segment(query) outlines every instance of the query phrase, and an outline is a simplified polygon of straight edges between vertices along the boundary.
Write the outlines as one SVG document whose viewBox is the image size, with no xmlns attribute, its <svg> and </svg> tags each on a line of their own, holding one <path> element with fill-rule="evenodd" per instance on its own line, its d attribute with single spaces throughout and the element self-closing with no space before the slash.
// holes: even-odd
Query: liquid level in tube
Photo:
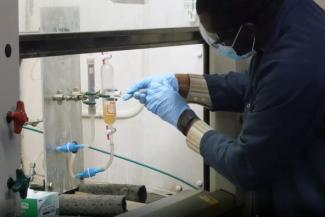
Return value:
<svg viewBox="0 0 325 217">
<path fill-rule="evenodd" d="M 107 125 L 111 126 L 115 123 L 116 119 L 116 102 L 114 101 L 105 100 L 103 103 L 103 109 L 104 121 Z"/>
</svg>

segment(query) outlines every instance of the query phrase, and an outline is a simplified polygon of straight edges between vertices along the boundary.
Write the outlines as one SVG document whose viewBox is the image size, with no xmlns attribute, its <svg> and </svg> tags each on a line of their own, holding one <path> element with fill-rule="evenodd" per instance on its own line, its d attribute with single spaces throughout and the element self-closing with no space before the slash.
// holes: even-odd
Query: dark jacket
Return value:
<svg viewBox="0 0 325 217">
<path fill-rule="evenodd" d="M 236 140 L 231 139 L 215 131 L 210 131 L 205 134 L 201 142 L 201 153 L 207 163 L 234 183 L 246 189 L 256 191 L 258 207 L 269 206 L 261 210 L 268 213 L 273 209 L 277 217 L 300 216 L 325 216 L 325 11 L 312 0 L 285 0 L 279 12 L 275 29 L 266 48 L 255 55 L 252 61 L 249 71 L 245 73 L 230 73 L 223 75 L 206 75 L 209 90 L 213 103 L 213 109 L 217 111 L 226 111 L 243 112 L 244 119 L 242 131 Z"/>
</svg>

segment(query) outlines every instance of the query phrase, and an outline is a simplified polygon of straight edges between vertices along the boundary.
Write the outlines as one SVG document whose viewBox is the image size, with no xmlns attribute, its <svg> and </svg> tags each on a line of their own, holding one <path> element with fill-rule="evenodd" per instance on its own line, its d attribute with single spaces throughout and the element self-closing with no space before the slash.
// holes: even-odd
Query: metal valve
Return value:
<svg viewBox="0 0 325 217">
<path fill-rule="evenodd" d="M 105 133 L 108 141 L 109 139 L 110 141 L 110 137 L 117 132 L 116 128 L 112 127 L 106 126 L 106 130 Z"/>
<path fill-rule="evenodd" d="M 14 178 L 9 178 L 7 182 L 7 186 L 9 190 L 10 189 L 15 193 L 19 192 L 21 198 L 24 199 L 27 197 L 28 188 L 30 183 L 31 178 L 26 176 L 23 171 L 22 169 L 17 169 L 16 172 L 16 180 L 12 179 Z"/>
<path fill-rule="evenodd" d="M 6 118 L 7 122 L 9 123 L 13 121 L 14 121 L 14 131 L 16 134 L 20 134 L 22 130 L 24 123 L 25 125 L 28 121 L 29 120 L 27 115 L 25 111 L 24 103 L 21 101 L 19 101 L 17 102 L 16 111 L 13 112 L 9 111 Z"/>
</svg>

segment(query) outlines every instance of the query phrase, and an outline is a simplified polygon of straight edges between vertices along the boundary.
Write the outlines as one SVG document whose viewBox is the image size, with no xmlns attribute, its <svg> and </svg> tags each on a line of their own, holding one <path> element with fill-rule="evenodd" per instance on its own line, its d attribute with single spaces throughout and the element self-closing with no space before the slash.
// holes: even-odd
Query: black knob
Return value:
<svg viewBox="0 0 325 217">
<path fill-rule="evenodd" d="M 19 192 L 21 198 L 24 199 L 27 197 L 28 188 L 30 183 L 31 178 L 26 176 L 23 171 L 22 169 L 17 169 L 16 172 L 16 181 L 12 178 L 10 177 L 7 182 L 7 187 L 13 191 L 15 193 Z"/>
</svg>

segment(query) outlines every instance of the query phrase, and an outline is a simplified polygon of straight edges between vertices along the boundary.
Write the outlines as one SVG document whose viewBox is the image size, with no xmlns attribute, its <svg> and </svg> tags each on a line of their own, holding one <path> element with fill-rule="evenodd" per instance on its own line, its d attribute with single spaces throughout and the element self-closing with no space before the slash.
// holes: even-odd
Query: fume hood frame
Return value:
<svg viewBox="0 0 325 217">
<path fill-rule="evenodd" d="M 204 74 L 209 74 L 210 57 L 209 52 L 209 47 L 203 40 L 197 27 L 184 27 L 180 28 L 147 29 L 139 30 L 106 31 L 98 32 L 89 32 L 41 34 L 22 34 L 19 36 L 20 50 L 20 59 L 31 58 L 80 54 L 110 51 L 116 51 L 164 47 L 188 45 L 201 44 L 203 45 L 204 61 Z M 208 192 L 210 189 L 210 168 L 208 165 L 204 165 L 204 189 Z M 210 116 L 208 109 L 204 109 L 204 121 L 209 124 Z"/>
</svg>

